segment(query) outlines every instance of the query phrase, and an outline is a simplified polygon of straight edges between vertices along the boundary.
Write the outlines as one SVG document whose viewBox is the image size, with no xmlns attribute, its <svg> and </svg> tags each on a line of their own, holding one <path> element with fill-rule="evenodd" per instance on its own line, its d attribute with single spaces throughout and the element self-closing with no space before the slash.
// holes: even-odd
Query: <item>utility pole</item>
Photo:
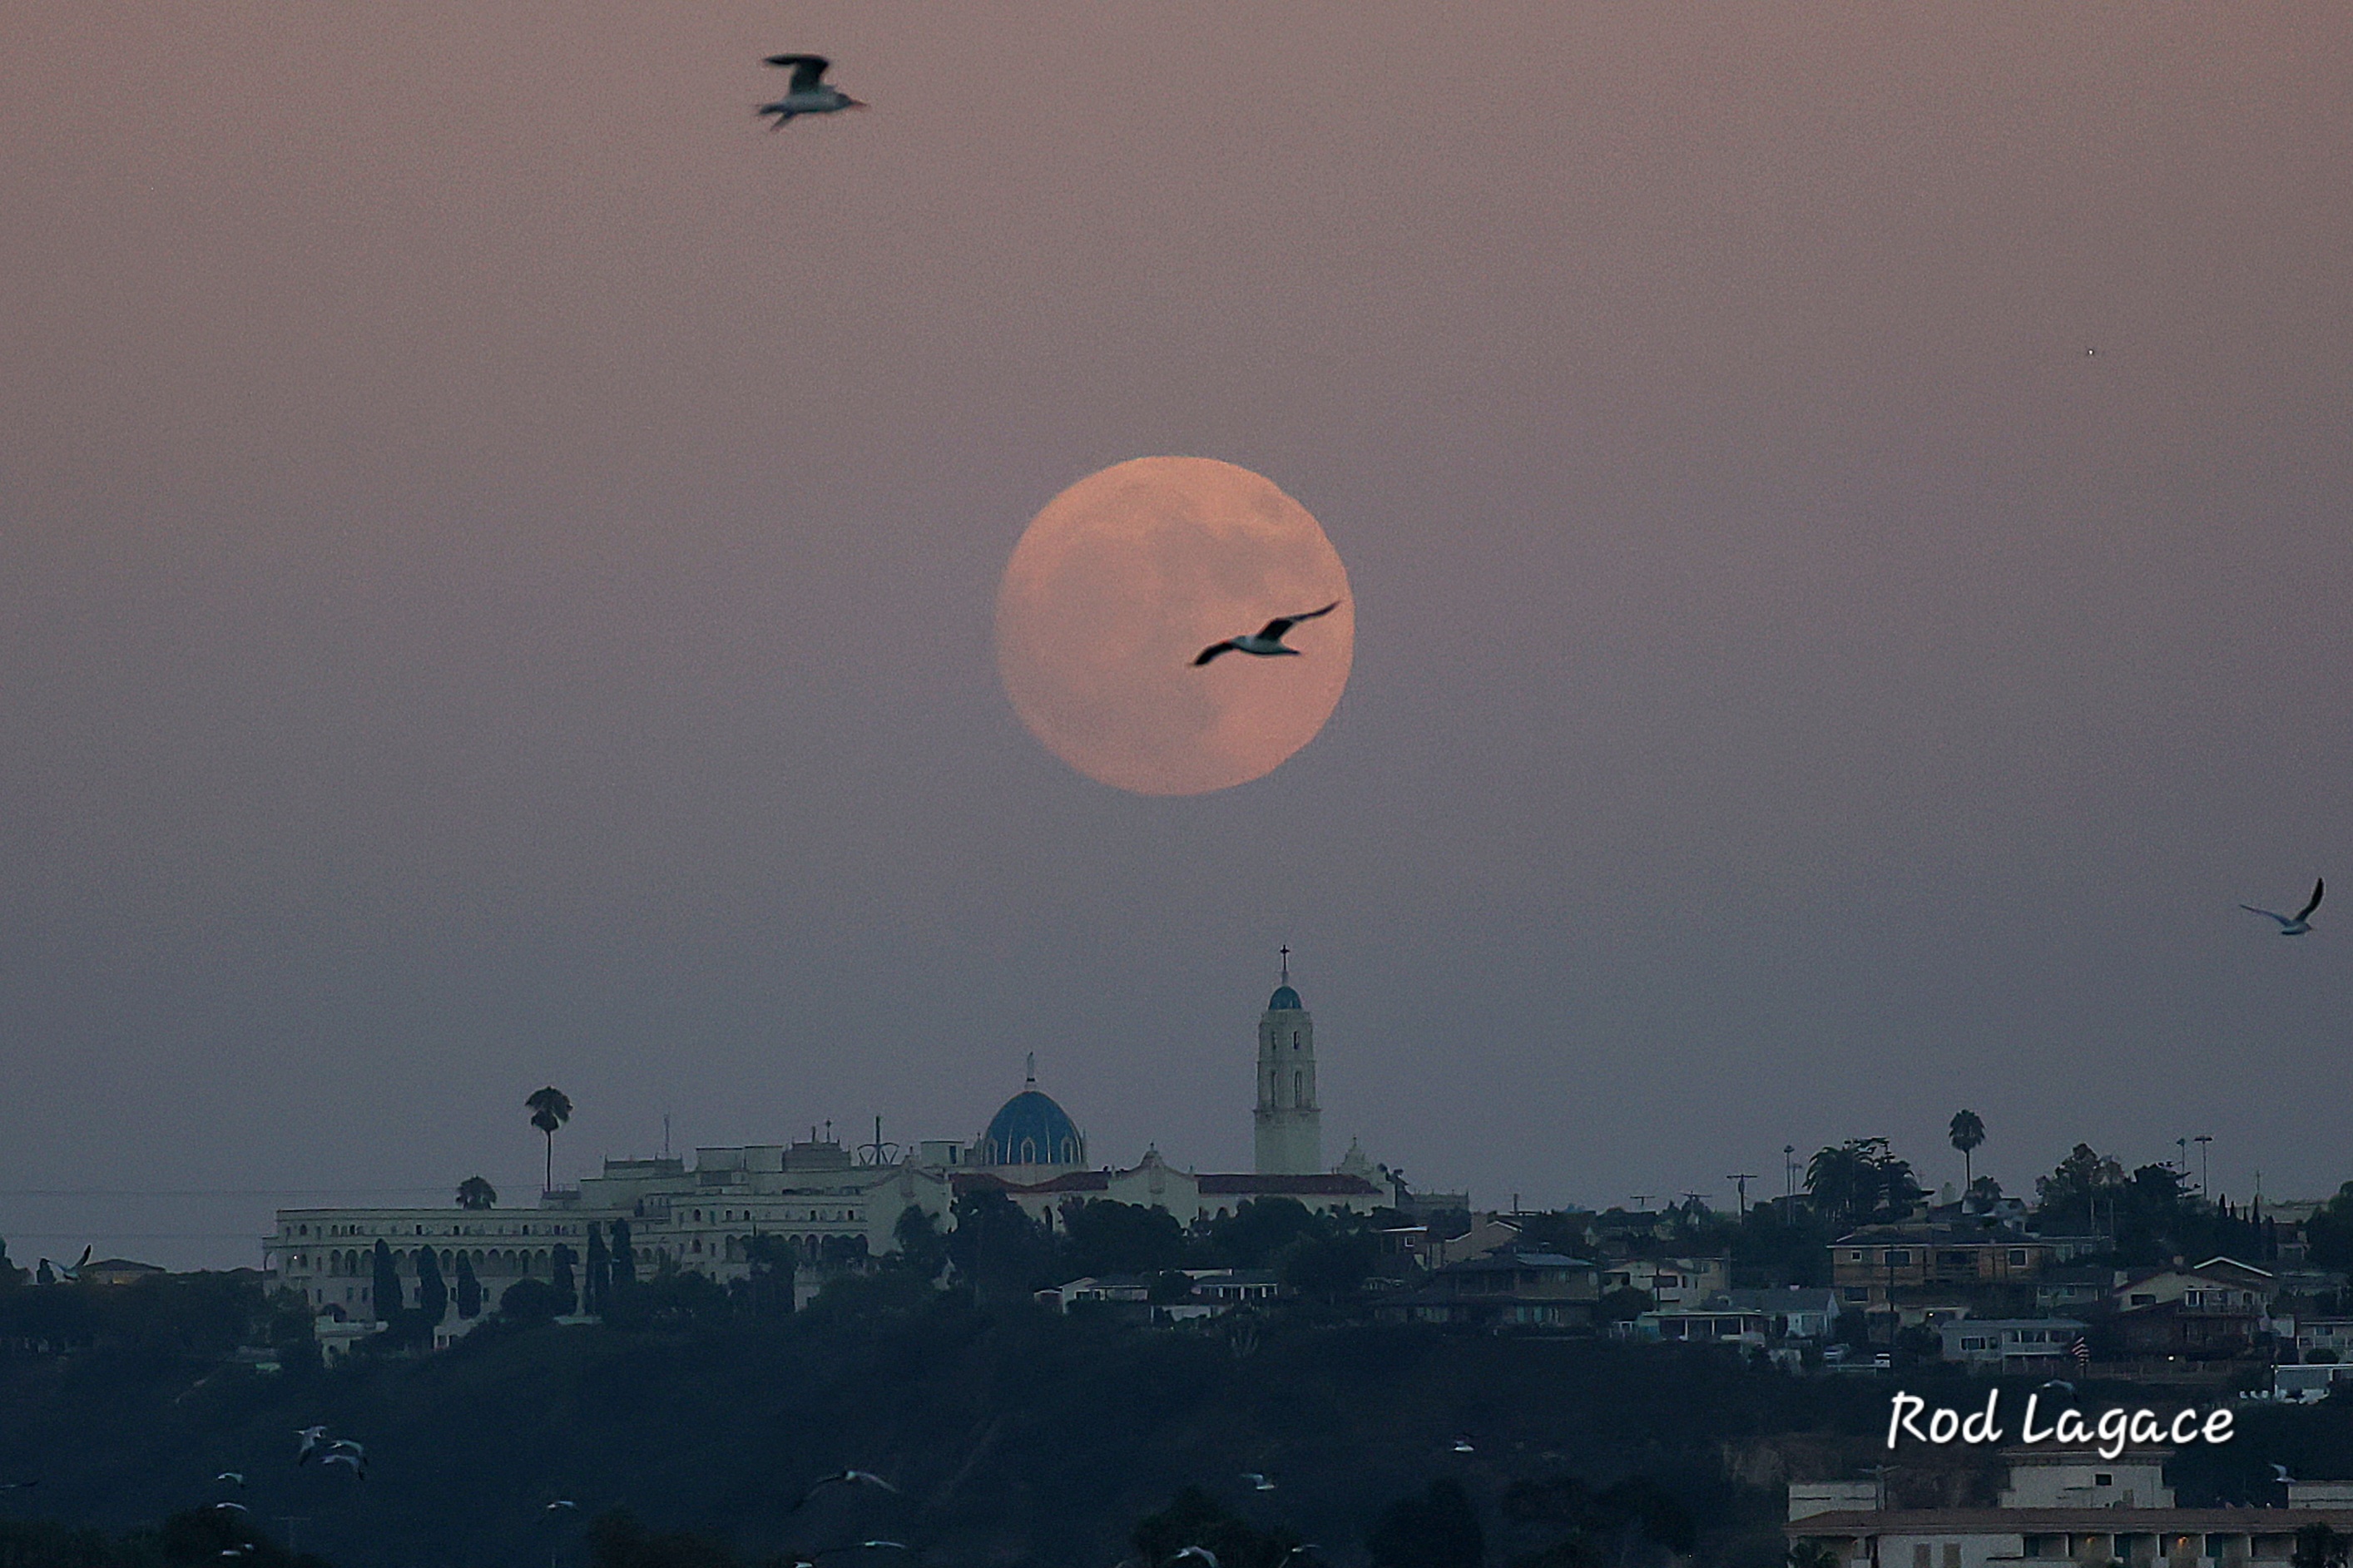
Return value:
<svg viewBox="0 0 2353 1568">
<path fill-rule="evenodd" d="M 1746 1211 L 1746 1196 L 1745 1184 L 1747 1179 L 1755 1179 L 1755 1173 L 1742 1173 L 1728 1175 L 1724 1179 L 1734 1180 L 1736 1185 L 1739 1217 L 1745 1224 Z"/>
</svg>

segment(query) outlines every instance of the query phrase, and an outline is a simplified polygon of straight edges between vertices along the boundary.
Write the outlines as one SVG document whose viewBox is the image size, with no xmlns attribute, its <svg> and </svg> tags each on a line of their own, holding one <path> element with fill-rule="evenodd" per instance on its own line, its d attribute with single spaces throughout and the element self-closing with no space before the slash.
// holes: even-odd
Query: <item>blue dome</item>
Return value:
<svg viewBox="0 0 2353 1568">
<path fill-rule="evenodd" d="M 1082 1166 L 1086 1163 L 1085 1141 L 1072 1121 L 1051 1098 L 1031 1088 L 1008 1100 L 991 1121 L 983 1137 L 979 1163 L 985 1165 L 1042 1165 Z"/>
<path fill-rule="evenodd" d="M 1298 993 L 1289 984 L 1283 984 L 1272 994 L 1268 1004 L 1269 1010 L 1303 1010 L 1303 1005 Z"/>
</svg>

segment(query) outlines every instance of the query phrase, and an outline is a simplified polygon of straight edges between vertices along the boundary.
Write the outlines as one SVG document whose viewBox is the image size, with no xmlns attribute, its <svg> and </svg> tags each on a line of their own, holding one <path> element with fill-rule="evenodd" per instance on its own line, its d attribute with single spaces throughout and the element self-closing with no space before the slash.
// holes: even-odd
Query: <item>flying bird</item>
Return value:
<svg viewBox="0 0 2353 1568">
<path fill-rule="evenodd" d="M 331 1440 L 327 1446 L 330 1451 L 327 1458 L 343 1455 L 364 1461 L 365 1458 L 364 1445 L 353 1440 L 338 1438 Z"/>
<path fill-rule="evenodd" d="M 328 1454 L 322 1461 L 323 1466 L 343 1465 L 349 1467 L 356 1479 L 364 1481 L 366 1473 L 364 1458 L 350 1453 L 338 1452 Z"/>
<path fill-rule="evenodd" d="M 1229 650 L 1262 657 L 1299 655 L 1300 650 L 1285 646 L 1282 640 L 1295 625 L 1327 615 L 1339 606 L 1339 600 L 1314 611 L 1272 619 L 1257 634 L 1230 638 L 1205 648 L 1191 661 L 1194 668 L 1206 665 Z"/>
<path fill-rule="evenodd" d="M 2287 1483 L 2293 1479 L 2287 1466 L 2272 1461 L 2269 1466 L 2274 1471 L 2277 1482 Z"/>
<path fill-rule="evenodd" d="M 810 54 L 785 54 L 765 58 L 765 64 L 790 70 L 792 75 L 784 97 L 757 107 L 755 114 L 776 116 L 770 130 L 778 129 L 797 115 L 828 113 L 870 106 L 821 79 L 830 63 L 827 58 Z"/>
<path fill-rule="evenodd" d="M 35 1479 L 0 1483 L 0 1491 L 9 1491 L 37 1488 L 39 1484 L 39 1479 Z"/>
<path fill-rule="evenodd" d="M 1240 1479 L 1249 1483 L 1254 1491 L 1265 1492 L 1275 1489 L 1275 1485 L 1269 1477 L 1262 1473 L 1251 1472 L 1243 1472 Z"/>
<path fill-rule="evenodd" d="M 225 1500 L 213 1503 L 210 1507 L 216 1510 L 250 1511 L 246 1505 L 233 1501 Z"/>
<path fill-rule="evenodd" d="M 2243 910 L 2263 915 L 2279 923 L 2282 936 L 2300 936 L 2310 931 L 2310 917 L 2321 902 L 2325 888 L 2325 879 L 2316 879 L 2314 889 L 2307 903 L 2294 917 L 2244 904 L 2239 906 Z"/>
<path fill-rule="evenodd" d="M 314 1426 L 296 1432 L 296 1436 L 301 1440 L 295 1461 L 298 1466 L 307 1461 L 325 1445 L 326 1428 L 322 1426 Z"/>
<path fill-rule="evenodd" d="M 570 1500 L 557 1500 L 545 1504 L 543 1511 L 553 1511 L 565 1510 L 576 1510 L 579 1504 Z"/>
<path fill-rule="evenodd" d="M 1206 1564 L 1206 1568 L 1220 1568 L 1219 1560 L 1215 1553 L 1208 1549 L 1197 1545 L 1187 1545 L 1176 1553 L 1168 1562 L 1172 1564 L 1190 1559 L 1198 1561 Z"/>
<path fill-rule="evenodd" d="M 2071 1381 L 2054 1378 L 2043 1382 L 2040 1386 L 2045 1389 L 2058 1389 L 2073 1394 L 2076 1390 L 2076 1385 Z"/>
<path fill-rule="evenodd" d="M 1465 1454 L 1474 1452 L 1474 1447 L 1468 1436 L 1457 1436 L 1451 1445 L 1451 1451 Z"/>
<path fill-rule="evenodd" d="M 821 1478 L 811 1485 L 787 1512 L 797 1512 L 827 1487 L 835 1485 L 876 1487 L 885 1491 L 896 1493 L 898 1489 L 876 1474 L 852 1468 Z"/>
<path fill-rule="evenodd" d="M 247 1485 L 245 1475 L 240 1472 L 222 1472 L 216 1475 L 216 1480 L 229 1482 L 241 1489 Z"/>
</svg>

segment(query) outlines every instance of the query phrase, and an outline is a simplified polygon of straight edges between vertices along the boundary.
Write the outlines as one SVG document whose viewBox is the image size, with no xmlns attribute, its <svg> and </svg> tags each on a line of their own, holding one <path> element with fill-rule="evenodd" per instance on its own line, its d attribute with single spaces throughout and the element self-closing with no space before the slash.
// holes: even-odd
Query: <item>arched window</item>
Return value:
<svg viewBox="0 0 2353 1568">
<path fill-rule="evenodd" d="M 1293 1077 L 1293 1105 L 1305 1106 L 1304 1084 L 1304 1071 L 1295 1071 Z"/>
<path fill-rule="evenodd" d="M 1021 1141 L 1019 1163 L 1029 1164 L 1037 1163 L 1035 1141 L 1026 1138 Z"/>
<path fill-rule="evenodd" d="M 1300 1050 L 1302 1036 L 1300 1031 L 1293 1030 L 1292 1043 L 1293 1050 Z"/>
</svg>

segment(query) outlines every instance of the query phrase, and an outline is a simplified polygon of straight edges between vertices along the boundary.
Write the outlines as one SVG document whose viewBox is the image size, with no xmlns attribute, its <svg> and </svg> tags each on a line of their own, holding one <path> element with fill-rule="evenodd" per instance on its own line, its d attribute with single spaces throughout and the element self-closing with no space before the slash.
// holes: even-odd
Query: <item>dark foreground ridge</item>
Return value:
<svg viewBox="0 0 2353 1568">
<path fill-rule="evenodd" d="M 906 1542 L 925 1563 L 1103 1568 L 1135 1555 L 1138 1523 L 1246 1531 L 1229 1539 L 1318 1542 L 1335 1565 L 1440 1552 L 1466 1517 L 1480 1522 L 1489 1563 L 1550 1563 L 1566 1522 L 1618 1508 L 1638 1560 L 1655 1555 L 1640 1519 L 1703 1563 L 1778 1563 L 1784 1479 L 1848 1474 L 1874 1460 L 1892 1385 L 1879 1377 L 1796 1377 L 1697 1347 L 1472 1335 L 1280 1318 L 1194 1332 L 1153 1331 L 1012 1307 L 985 1310 L 955 1295 L 869 1315 L 638 1330 L 551 1323 L 487 1331 L 446 1354 L 269 1373 L 148 1350 L 16 1360 L 0 1371 L 0 1467 L 42 1482 L 0 1500 L 0 1514 L 125 1532 L 218 1498 L 216 1472 L 243 1472 L 249 1519 L 280 1542 L 294 1518 L 301 1547 L 343 1568 L 556 1561 L 586 1568 L 593 1521 L 618 1508 L 653 1531 L 694 1531 L 746 1563 L 848 1547 L 827 1563 L 900 1554 L 854 1549 L 864 1541 Z M 2200 1457 L 2186 1493 L 2254 1485 L 2275 1458 L 2310 1473 L 2353 1473 L 2353 1414 L 2331 1405 L 2252 1413 L 2232 1448 Z M 367 1479 L 292 1464 L 297 1430 L 320 1423 L 367 1444 Z M 1955 1454 L 1910 1483 L 1959 1501 L 1984 1482 Z M 901 1489 L 811 1485 L 851 1467 L 885 1476 Z"/>
</svg>

